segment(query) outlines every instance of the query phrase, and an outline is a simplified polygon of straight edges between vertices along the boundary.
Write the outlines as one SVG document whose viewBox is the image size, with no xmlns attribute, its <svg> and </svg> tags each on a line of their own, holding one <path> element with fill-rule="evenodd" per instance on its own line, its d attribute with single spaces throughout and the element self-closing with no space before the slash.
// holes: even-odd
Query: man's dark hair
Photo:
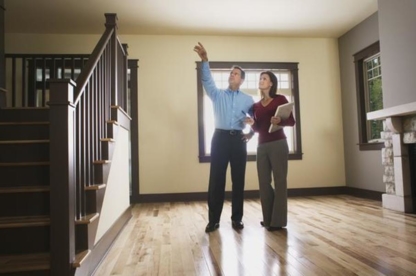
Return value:
<svg viewBox="0 0 416 276">
<path fill-rule="evenodd" d="M 231 70 L 236 69 L 240 70 L 241 74 L 241 78 L 244 79 L 245 79 L 245 71 L 239 66 L 238 65 L 234 65 L 231 69 Z"/>
</svg>

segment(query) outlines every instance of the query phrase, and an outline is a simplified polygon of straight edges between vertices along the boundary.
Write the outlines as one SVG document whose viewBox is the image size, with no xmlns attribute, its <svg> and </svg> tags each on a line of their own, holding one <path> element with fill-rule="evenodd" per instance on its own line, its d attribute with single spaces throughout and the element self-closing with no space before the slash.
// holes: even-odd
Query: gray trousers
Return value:
<svg viewBox="0 0 416 276">
<path fill-rule="evenodd" d="M 285 227 L 287 224 L 287 185 L 288 157 L 289 151 L 286 139 L 284 139 L 258 145 L 257 153 L 257 168 L 259 183 L 260 195 L 264 226 L 281 227 Z M 274 182 L 274 189 L 272 185 L 272 175 Z"/>
</svg>

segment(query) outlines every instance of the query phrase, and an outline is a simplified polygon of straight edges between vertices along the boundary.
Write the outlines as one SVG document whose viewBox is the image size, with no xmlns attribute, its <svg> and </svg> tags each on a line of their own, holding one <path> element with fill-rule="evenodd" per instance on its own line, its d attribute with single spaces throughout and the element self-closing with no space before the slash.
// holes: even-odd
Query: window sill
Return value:
<svg viewBox="0 0 416 276">
<path fill-rule="evenodd" d="M 378 142 L 376 143 L 359 143 L 359 150 L 362 151 L 378 150 L 382 150 L 380 149 L 384 148 L 384 142 Z"/>
</svg>

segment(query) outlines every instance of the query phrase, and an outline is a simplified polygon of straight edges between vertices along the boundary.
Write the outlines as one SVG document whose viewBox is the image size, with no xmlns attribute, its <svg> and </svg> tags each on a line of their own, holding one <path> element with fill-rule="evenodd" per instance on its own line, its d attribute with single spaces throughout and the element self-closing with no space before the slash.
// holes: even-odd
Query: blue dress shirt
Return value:
<svg viewBox="0 0 416 276">
<path fill-rule="evenodd" d="M 246 116 L 242 113 L 247 113 L 252 115 L 252 108 L 254 101 L 251 96 L 239 90 L 233 91 L 228 88 L 224 90 L 222 89 L 218 89 L 212 77 L 209 65 L 209 62 L 202 62 L 201 73 L 203 86 L 208 96 L 212 100 L 214 113 L 215 128 L 229 130 L 243 130 L 245 127 L 244 120 Z"/>
</svg>

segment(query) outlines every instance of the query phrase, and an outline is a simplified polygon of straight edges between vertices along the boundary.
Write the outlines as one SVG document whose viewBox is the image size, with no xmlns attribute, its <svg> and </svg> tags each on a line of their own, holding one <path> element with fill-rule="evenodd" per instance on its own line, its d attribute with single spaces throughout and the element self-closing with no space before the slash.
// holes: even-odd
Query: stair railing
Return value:
<svg viewBox="0 0 416 276">
<path fill-rule="evenodd" d="M 51 224 L 51 275 L 70 275 L 73 271 L 72 263 L 75 259 L 75 221 L 80 220 L 86 216 L 86 208 L 85 187 L 95 184 L 103 184 L 94 182 L 93 161 L 101 160 L 101 148 L 100 139 L 107 136 L 107 125 L 111 118 L 111 106 L 118 106 L 126 111 L 127 105 L 127 54 L 125 45 L 121 45 L 117 37 L 117 14 L 106 14 L 105 31 L 92 53 L 85 66 L 75 82 L 69 79 L 50 80 L 50 148 Z"/>
<path fill-rule="evenodd" d="M 6 80 L 7 98 L 6 107 L 46 107 L 49 100 L 49 79 L 61 79 L 70 78 L 75 81 L 88 60 L 90 54 L 35 54 L 10 53 L 5 54 L 6 64 Z"/>
</svg>

